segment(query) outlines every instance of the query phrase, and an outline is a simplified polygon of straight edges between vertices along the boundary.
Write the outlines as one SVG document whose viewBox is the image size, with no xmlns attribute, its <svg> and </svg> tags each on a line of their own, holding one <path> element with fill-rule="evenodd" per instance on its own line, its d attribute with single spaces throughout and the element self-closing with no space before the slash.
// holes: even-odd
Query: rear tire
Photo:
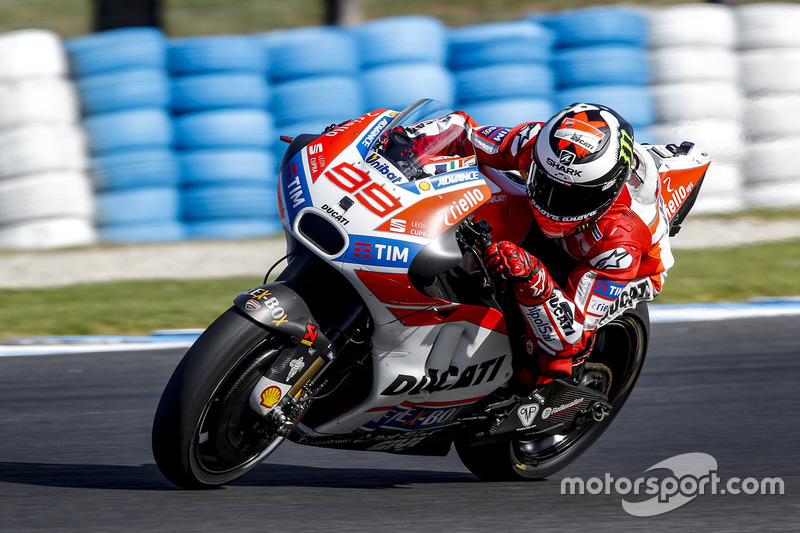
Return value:
<svg viewBox="0 0 800 533">
<path fill-rule="evenodd" d="M 466 467 L 483 481 L 518 481 L 543 479 L 563 469 L 587 450 L 604 432 L 619 412 L 632 391 L 644 363 L 649 335 L 649 317 L 646 305 L 642 304 L 634 310 L 624 314 L 603 327 L 603 345 L 590 356 L 589 361 L 607 366 L 612 372 L 611 388 L 608 395 L 612 410 L 601 422 L 591 421 L 566 433 L 553 436 L 529 439 L 520 439 L 483 445 L 464 439 L 455 441 L 456 451 Z"/>
<path fill-rule="evenodd" d="M 258 380 L 281 353 L 285 345 L 283 340 L 248 318 L 234 306 L 220 316 L 200 337 L 182 359 L 165 388 L 156 412 L 152 433 L 152 447 L 156 464 L 167 479 L 176 485 L 188 489 L 214 488 L 235 480 L 259 464 L 284 439 L 264 417 L 258 415 L 248 406 L 249 395 Z"/>
</svg>

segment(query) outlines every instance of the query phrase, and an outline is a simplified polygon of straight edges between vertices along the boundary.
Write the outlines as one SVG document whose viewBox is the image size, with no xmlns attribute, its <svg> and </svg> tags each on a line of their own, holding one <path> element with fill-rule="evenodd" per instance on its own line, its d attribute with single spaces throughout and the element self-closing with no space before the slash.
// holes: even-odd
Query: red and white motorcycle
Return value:
<svg viewBox="0 0 800 533">
<path fill-rule="evenodd" d="M 257 465 L 286 438 L 305 445 L 411 454 L 446 455 L 453 444 L 465 465 L 483 480 L 543 479 L 576 459 L 603 433 L 631 393 L 644 363 L 650 322 L 645 304 L 609 317 L 599 329 L 592 354 L 568 379 L 556 380 L 532 390 L 516 378 L 532 359 L 517 348 L 523 318 L 496 288 L 481 261 L 481 251 L 492 239 L 524 242 L 532 221 L 524 184 L 518 175 L 476 166 L 476 157 L 459 155 L 392 159 L 385 149 L 387 136 L 394 128 L 445 115 L 451 111 L 434 100 L 422 100 L 402 112 L 376 110 L 315 135 L 300 135 L 290 143 L 283 159 L 277 197 L 288 244 L 288 264 L 275 281 L 243 292 L 189 349 L 167 384 L 156 413 L 152 435 L 153 455 L 167 479 L 184 488 L 215 487 L 231 482 Z M 661 177 L 676 227 L 691 207 L 708 164 L 699 166 L 690 145 L 657 147 L 654 157 L 666 170 Z M 533 249 L 537 256 L 546 257 L 546 250 Z"/>
</svg>

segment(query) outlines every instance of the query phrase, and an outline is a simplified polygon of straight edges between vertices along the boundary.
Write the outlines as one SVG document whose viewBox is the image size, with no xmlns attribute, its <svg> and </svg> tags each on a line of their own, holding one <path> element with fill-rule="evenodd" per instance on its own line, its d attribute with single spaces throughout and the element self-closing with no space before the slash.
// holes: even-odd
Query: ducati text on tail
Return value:
<svg viewBox="0 0 800 533">
<path fill-rule="evenodd" d="M 151 442 L 157 465 L 170 482 L 185 488 L 208 488 L 230 483 L 256 466 L 286 438 L 304 445 L 410 454 L 446 455 L 454 444 L 466 467 L 483 480 L 541 479 L 561 469 L 582 454 L 606 429 L 630 394 L 642 368 L 648 343 L 649 315 L 644 304 L 608 316 L 597 331 L 591 356 L 576 366 L 571 378 L 553 380 L 541 386 L 527 385 L 517 377 L 531 358 L 518 344 L 523 319 L 514 313 L 481 262 L 481 252 L 493 239 L 522 243 L 533 223 L 525 186 L 519 175 L 477 166 L 475 155 L 441 155 L 441 147 L 453 140 L 444 137 L 435 157 L 414 154 L 391 145 L 392 132 L 451 112 L 435 100 L 421 100 L 402 112 L 376 110 L 320 133 L 299 135 L 289 145 L 282 162 L 277 198 L 288 245 L 289 263 L 274 282 L 242 292 L 186 353 L 165 388 L 155 418 Z M 676 211 L 687 211 L 693 195 L 677 195 Z"/>
</svg>

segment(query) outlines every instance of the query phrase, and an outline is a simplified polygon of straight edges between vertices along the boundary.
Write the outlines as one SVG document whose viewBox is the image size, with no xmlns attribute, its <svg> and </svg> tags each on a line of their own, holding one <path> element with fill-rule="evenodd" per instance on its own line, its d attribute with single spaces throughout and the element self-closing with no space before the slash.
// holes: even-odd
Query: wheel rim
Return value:
<svg viewBox="0 0 800 533">
<path fill-rule="evenodd" d="M 617 328 L 616 333 L 628 342 L 627 358 L 623 361 L 598 361 L 616 368 L 616 372 L 611 371 L 613 381 L 609 395 L 609 401 L 613 407 L 612 412 L 601 422 L 591 421 L 567 433 L 527 440 L 513 440 L 509 443 L 512 467 L 520 476 L 540 478 L 550 474 L 546 471 L 548 463 L 552 463 L 559 459 L 560 464 L 556 471 L 566 465 L 560 460 L 580 443 L 582 450 L 599 437 L 616 415 L 630 393 L 640 372 L 646 349 L 644 327 L 635 317 L 625 315 L 610 323 L 606 328 Z M 577 452 L 568 462 L 581 454 Z M 614 352 L 612 356 L 620 353 L 614 350 L 605 350 Z M 621 373 L 619 369 L 628 370 Z"/>
<path fill-rule="evenodd" d="M 192 441 L 191 458 L 192 467 L 197 477 L 215 483 L 222 483 L 238 477 L 245 471 L 255 466 L 274 450 L 283 439 L 278 433 L 275 425 L 252 410 L 249 405 L 249 396 L 258 381 L 280 352 L 279 348 L 265 348 L 266 341 L 242 357 L 239 363 L 220 382 L 204 407 L 197 424 Z"/>
</svg>

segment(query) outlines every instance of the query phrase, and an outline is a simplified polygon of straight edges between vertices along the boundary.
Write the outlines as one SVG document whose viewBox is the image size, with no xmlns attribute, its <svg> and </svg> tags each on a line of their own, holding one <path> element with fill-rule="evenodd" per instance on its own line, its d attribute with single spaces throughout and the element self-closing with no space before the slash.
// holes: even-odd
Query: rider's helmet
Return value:
<svg viewBox="0 0 800 533">
<path fill-rule="evenodd" d="M 620 194 L 630 173 L 633 157 L 633 127 L 616 112 L 605 106 L 596 104 L 576 103 L 562 110 L 545 124 L 535 140 L 532 160 L 527 183 L 535 220 L 545 236 L 552 238 L 564 237 L 581 230 L 590 222 L 604 213 Z"/>
</svg>

